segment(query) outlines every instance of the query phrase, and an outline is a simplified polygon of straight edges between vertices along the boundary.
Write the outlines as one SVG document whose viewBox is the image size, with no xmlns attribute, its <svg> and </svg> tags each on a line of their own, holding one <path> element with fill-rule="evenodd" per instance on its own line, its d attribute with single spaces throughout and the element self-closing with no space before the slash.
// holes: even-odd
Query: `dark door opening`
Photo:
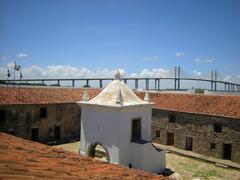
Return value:
<svg viewBox="0 0 240 180">
<path fill-rule="evenodd" d="M 173 147 L 174 143 L 174 133 L 167 133 L 167 145 L 172 145 Z"/>
<path fill-rule="evenodd" d="M 14 135 L 14 131 L 12 130 L 10 130 L 6 132 L 7 134 Z"/>
<path fill-rule="evenodd" d="M 61 126 L 55 126 L 55 139 L 57 140 L 61 139 Z"/>
<path fill-rule="evenodd" d="M 188 150 L 192 151 L 193 147 L 193 137 L 186 137 L 186 144 L 185 149 Z"/>
<path fill-rule="evenodd" d="M 34 141 L 39 141 L 39 129 L 37 128 L 33 128 L 31 132 L 31 140 Z"/>
<path fill-rule="evenodd" d="M 223 151 L 222 158 L 224 159 L 231 160 L 231 156 L 232 146 L 231 144 L 227 144 L 223 143 Z"/>
<path fill-rule="evenodd" d="M 137 140 L 141 139 L 141 120 L 139 119 L 135 119 L 133 120 L 132 121 L 132 140 Z"/>
</svg>

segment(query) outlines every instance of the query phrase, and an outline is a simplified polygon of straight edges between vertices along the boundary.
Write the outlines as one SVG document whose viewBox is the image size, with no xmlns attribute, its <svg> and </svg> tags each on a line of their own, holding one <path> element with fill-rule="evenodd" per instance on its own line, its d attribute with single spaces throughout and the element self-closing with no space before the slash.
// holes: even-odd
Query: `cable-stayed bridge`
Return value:
<svg viewBox="0 0 240 180">
<path fill-rule="evenodd" d="M 178 91 L 192 89 L 198 89 L 214 91 L 239 92 L 240 92 L 240 84 L 236 83 L 219 80 L 217 78 L 217 71 L 211 71 L 211 79 L 203 78 L 195 78 L 181 77 L 181 71 L 180 67 L 175 67 L 173 77 L 122 77 L 122 81 L 127 84 L 133 89 L 154 90 L 158 91 L 163 90 L 174 90 Z M 80 87 L 89 87 L 104 88 L 106 84 L 115 79 L 113 78 L 46 78 L 37 78 L 33 79 L 2 79 L 0 84 L 13 85 L 30 85 L 47 86 L 45 85 Z"/>
</svg>

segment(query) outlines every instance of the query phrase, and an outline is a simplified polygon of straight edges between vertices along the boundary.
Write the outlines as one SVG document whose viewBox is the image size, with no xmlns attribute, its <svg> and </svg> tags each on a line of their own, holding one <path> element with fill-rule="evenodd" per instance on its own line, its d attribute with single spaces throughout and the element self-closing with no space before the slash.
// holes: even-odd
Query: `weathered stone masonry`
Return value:
<svg viewBox="0 0 240 180">
<path fill-rule="evenodd" d="M 152 115 L 152 133 L 153 141 L 159 143 L 164 144 L 168 144 L 167 139 L 168 139 L 167 134 L 172 132 L 174 135 L 174 140 L 173 145 L 178 148 L 186 149 L 186 137 L 191 137 L 193 141 L 192 146 L 192 151 L 201 154 L 218 158 L 223 158 L 223 144 L 227 144 L 231 145 L 231 159 L 232 161 L 240 163 L 240 119 L 236 119 L 232 118 L 209 115 L 205 115 L 199 114 L 171 111 L 156 109 L 154 109 Z M 220 126 L 219 132 L 214 132 L 214 126 Z M 175 117 L 175 121 L 169 122 L 170 116 Z"/>
<path fill-rule="evenodd" d="M 214 157 L 228 159 L 240 163 L 240 96 L 216 95 L 185 94 L 169 93 L 149 93 L 153 102 L 155 103 L 153 111 L 152 137 L 154 141 L 164 144 L 172 144 L 179 148 L 191 150 L 198 153 Z M 80 133 L 80 107 L 75 103 L 83 97 L 84 89 L 62 88 L 10 88 L 0 87 L 0 131 L 10 133 L 23 138 L 35 140 L 42 142 L 53 143 L 66 140 L 79 139 Z M 90 99 L 95 97 L 101 90 L 98 89 L 88 89 Z M 137 91 L 137 95 L 143 99 L 145 93 Z"/>
<path fill-rule="evenodd" d="M 167 144 L 167 133 L 173 133 L 173 145 L 178 148 L 186 149 L 186 137 L 192 137 L 192 151 L 201 154 L 218 158 L 223 158 L 223 144 L 231 144 L 231 160 L 240 163 L 240 119 L 208 115 L 172 111 L 156 109 L 153 109 L 152 116 L 153 123 L 152 124 L 152 137 L 154 142 L 163 144 Z M 81 112 L 80 107 L 74 103 L 66 103 L 64 104 L 41 104 L 19 105 L 1 105 L 0 108 L 1 113 L 0 126 L 0 132 L 6 132 L 27 139 L 32 139 L 33 128 L 38 129 L 38 141 L 42 142 L 61 141 L 75 139 L 79 139 L 80 135 L 80 121 L 79 121 Z M 214 132 L 214 124 L 221 124 L 221 132 Z M 56 127 L 60 127 L 60 139 L 56 139 Z M 169 122 L 169 116 L 175 117 L 175 122 Z M 41 117 L 41 109 L 45 109 L 45 117 Z"/>
<path fill-rule="evenodd" d="M 20 105 L 1 105 L 0 108 L 1 117 L 0 122 L 0 132 L 5 132 L 27 139 L 32 139 L 33 133 L 33 128 L 37 129 L 38 137 L 38 141 L 43 142 L 47 142 L 56 140 L 79 139 L 80 135 L 80 109 L 78 105 L 74 103 L 75 104 L 69 104 L 42 104 Z M 59 131 L 58 132 L 57 138 L 55 131 Z"/>
</svg>

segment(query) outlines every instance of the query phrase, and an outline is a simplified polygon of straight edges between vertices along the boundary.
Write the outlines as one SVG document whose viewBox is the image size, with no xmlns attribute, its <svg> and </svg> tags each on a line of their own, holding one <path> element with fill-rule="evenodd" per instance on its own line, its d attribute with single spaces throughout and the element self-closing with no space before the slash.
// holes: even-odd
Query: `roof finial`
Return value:
<svg viewBox="0 0 240 180">
<path fill-rule="evenodd" d="M 121 80 L 121 75 L 119 69 L 118 69 L 115 74 L 115 80 Z"/>
<path fill-rule="evenodd" d="M 148 92 L 148 91 L 146 91 L 144 99 L 144 101 L 148 102 L 152 101 L 150 100 L 150 96 Z"/>
<path fill-rule="evenodd" d="M 89 99 L 88 91 L 85 89 L 82 97 L 82 101 L 88 101 Z"/>
<path fill-rule="evenodd" d="M 118 104 L 122 104 L 123 103 L 123 99 L 122 94 L 120 88 L 117 95 L 116 102 Z"/>
</svg>

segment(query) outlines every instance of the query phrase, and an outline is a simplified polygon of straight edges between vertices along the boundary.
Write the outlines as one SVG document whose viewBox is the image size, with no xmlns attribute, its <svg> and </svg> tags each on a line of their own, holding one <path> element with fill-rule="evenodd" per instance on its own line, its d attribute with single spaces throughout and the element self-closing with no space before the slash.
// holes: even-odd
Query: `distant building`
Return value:
<svg viewBox="0 0 240 180">
<path fill-rule="evenodd" d="M 176 94 L 155 92 L 157 93 L 149 93 L 151 100 L 154 104 L 152 115 L 152 140 L 159 143 L 173 146 L 209 156 L 224 159 L 228 159 L 234 162 L 240 163 L 240 96 L 216 95 Z M 63 88 L 26 88 L 0 87 L 0 131 L 9 133 L 20 137 L 51 143 L 57 141 L 62 141 L 74 139 L 79 139 L 80 124 L 79 119 L 81 115 L 81 109 L 76 102 L 81 100 L 83 95 L 84 89 Z M 88 92 L 90 99 L 94 98 L 101 90 L 88 88 Z M 143 99 L 145 93 L 141 92 L 136 92 L 137 96 Z"/>
<path fill-rule="evenodd" d="M 80 109 L 76 104 L 26 104 L 22 105 L 0 105 L 0 131 L 3 132 L 34 141 L 53 143 L 54 144 L 58 142 L 73 139 L 79 139 L 80 135 L 79 131 L 80 127 L 79 118 L 81 114 Z"/>
<path fill-rule="evenodd" d="M 165 169 L 165 150 L 158 150 L 151 144 L 151 116 L 153 103 L 148 102 L 147 95 L 144 101 L 137 97 L 131 89 L 127 85 L 120 81 L 120 73 L 117 73 L 115 80 L 108 84 L 106 88 L 98 94 L 95 98 L 88 100 L 87 93 L 84 92 L 83 101 L 79 102 L 82 110 L 81 117 L 81 140 L 80 151 L 81 155 L 94 157 L 97 145 L 101 145 L 106 151 L 108 161 L 110 162 L 157 173 L 163 172 Z"/>
<path fill-rule="evenodd" d="M 240 130 L 240 123 L 239 119 L 199 114 L 193 114 L 189 113 L 155 109 L 153 112 L 153 118 L 152 133 L 153 141 L 162 144 L 174 146 L 183 149 L 192 151 L 197 153 L 222 159 L 231 160 L 235 162 L 240 162 L 240 151 L 239 153 L 240 143 L 239 144 L 240 136 L 239 134 Z"/>
<path fill-rule="evenodd" d="M 34 141 L 45 142 L 43 143 L 53 144 L 70 140 L 79 140 L 80 134 L 80 123 L 79 119 L 81 115 L 81 111 L 80 107 L 76 103 L 76 101 L 81 99 L 82 94 L 83 90 L 77 89 L 62 89 L 62 90 L 54 88 L 0 88 L 0 132 L 3 132 Z M 91 90 L 93 95 L 97 94 L 98 90 Z"/>
<path fill-rule="evenodd" d="M 153 111 L 152 118 L 153 121 L 152 126 L 152 135 L 153 141 L 162 144 L 173 146 L 205 155 L 228 160 L 240 163 L 240 96 L 226 96 L 204 95 L 174 94 L 152 94 L 152 96 L 156 105 Z"/>
</svg>

